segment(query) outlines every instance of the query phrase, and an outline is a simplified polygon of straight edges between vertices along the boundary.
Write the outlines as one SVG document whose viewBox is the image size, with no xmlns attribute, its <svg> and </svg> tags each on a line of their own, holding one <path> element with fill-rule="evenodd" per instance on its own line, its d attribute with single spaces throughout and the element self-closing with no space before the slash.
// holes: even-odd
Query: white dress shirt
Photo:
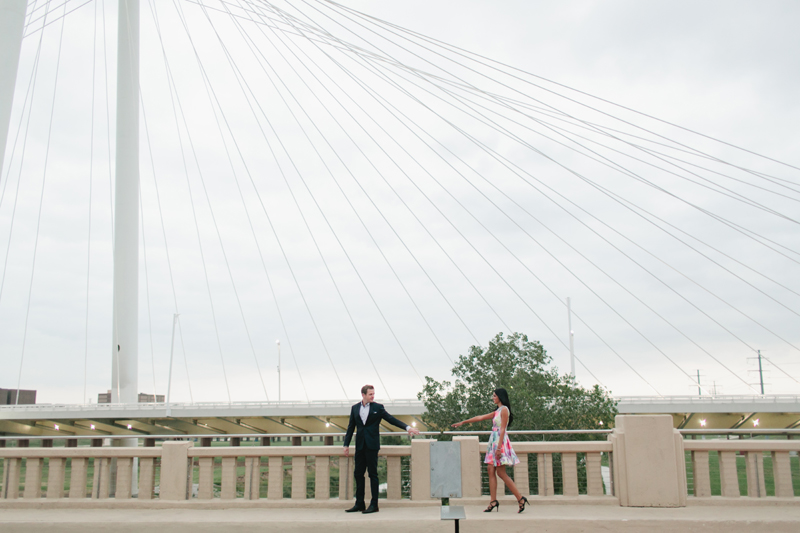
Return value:
<svg viewBox="0 0 800 533">
<path fill-rule="evenodd" d="M 363 424 L 366 425 L 366 423 L 369 413 L 370 407 L 370 403 L 364 404 L 362 403 L 359 413 Z"/>
</svg>

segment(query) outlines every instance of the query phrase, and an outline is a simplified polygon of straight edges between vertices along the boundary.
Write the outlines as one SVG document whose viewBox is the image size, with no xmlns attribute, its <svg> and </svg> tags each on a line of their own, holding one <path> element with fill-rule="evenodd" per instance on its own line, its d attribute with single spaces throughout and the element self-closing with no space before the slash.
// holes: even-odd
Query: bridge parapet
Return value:
<svg viewBox="0 0 800 533">
<path fill-rule="evenodd" d="M 328 435 L 319 433 L 317 442 L 293 437 L 294 446 L 279 446 L 264 436 L 251 444 L 233 436 L 229 446 L 200 435 L 197 442 L 173 439 L 157 446 L 153 435 L 142 439 L 143 447 L 102 446 L 102 440 L 94 439 L 91 446 L 75 447 L 76 441 L 54 447 L 52 439 L 43 439 L 40 447 L 27 447 L 29 439 L 12 440 L 12 446 L 0 447 L 0 507 L 33 505 L 102 506 L 164 507 L 182 505 L 210 508 L 229 505 L 338 507 L 353 496 L 352 459 Z M 512 475 L 520 491 L 532 500 L 594 504 L 662 506 L 680 506 L 722 495 L 724 503 L 735 499 L 769 503 L 796 502 L 791 472 L 797 468 L 800 439 L 686 439 L 670 427 L 668 416 L 620 416 L 608 440 L 522 441 L 533 433 L 545 436 L 553 432 L 509 432 L 520 460 Z M 381 506 L 441 505 L 439 500 L 430 498 L 430 441 L 439 433 L 429 433 L 407 445 L 386 445 L 380 451 Z M 487 492 L 482 455 L 487 449 L 476 434 L 453 435 L 461 445 L 462 503 L 468 504 L 485 499 Z M 664 425 L 664 431 L 633 433 L 649 424 Z M 501 500 L 512 498 L 500 481 L 498 488 Z M 631 495 L 648 496 L 645 504 Z"/>
</svg>

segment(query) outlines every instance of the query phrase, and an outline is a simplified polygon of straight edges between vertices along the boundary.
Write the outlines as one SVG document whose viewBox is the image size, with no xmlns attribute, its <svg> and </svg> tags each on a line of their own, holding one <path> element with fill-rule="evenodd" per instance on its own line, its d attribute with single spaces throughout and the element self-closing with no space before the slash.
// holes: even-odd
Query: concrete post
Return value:
<svg viewBox="0 0 800 533">
<path fill-rule="evenodd" d="M 710 476 L 709 455 L 707 451 L 692 451 L 693 478 L 694 497 L 711 497 Z"/>
<path fill-rule="evenodd" d="M 763 462 L 763 452 L 759 451 L 755 452 L 746 452 L 746 473 L 748 493 L 748 497 L 755 498 L 761 498 L 766 497 L 766 493 Z"/>
<path fill-rule="evenodd" d="M 324 456 L 317 456 L 315 459 L 315 499 L 322 501 L 323 500 L 330 500 L 330 457 Z"/>
<path fill-rule="evenodd" d="M 682 437 L 673 427 L 671 415 L 618 415 L 615 420 L 615 431 L 610 437 L 613 446 L 614 460 L 614 478 L 621 506 L 642 507 L 682 507 L 686 505 L 686 489 L 685 462 Z"/>
<path fill-rule="evenodd" d="M 481 497 L 481 460 L 479 446 L 479 438 L 476 436 L 456 436 L 453 440 L 460 443 L 461 447 L 461 464 L 462 498 Z"/>
<path fill-rule="evenodd" d="M 41 498 L 41 482 L 42 462 L 42 458 L 32 458 L 28 457 L 26 460 L 26 467 L 25 484 L 23 496 L 25 498 Z"/>
<path fill-rule="evenodd" d="M 722 451 L 718 453 L 719 459 L 719 464 L 721 488 L 721 495 L 724 497 L 739 497 L 740 493 L 736 461 L 736 452 L 732 451 Z"/>
<path fill-rule="evenodd" d="M 175 442 L 164 442 L 162 446 L 162 451 L 160 477 L 160 500 L 188 500 L 187 480 L 190 473 L 189 466 L 188 451 L 194 444 L 189 441 L 179 441 Z"/>
<path fill-rule="evenodd" d="M 17 499 L 19 496 L 19 484 L 21 463 L 21 459 L 17 458 L 6 458 L 4 462 L 2 493 L 2 499 Z"/>
<path fill-rule="evenodd" d="M 430 447 L 432 443 L 437 441 L 434 439 L 412 439 L 411 444 L 411 500 L 431 500 L 430 459 Z"/>
</svg>

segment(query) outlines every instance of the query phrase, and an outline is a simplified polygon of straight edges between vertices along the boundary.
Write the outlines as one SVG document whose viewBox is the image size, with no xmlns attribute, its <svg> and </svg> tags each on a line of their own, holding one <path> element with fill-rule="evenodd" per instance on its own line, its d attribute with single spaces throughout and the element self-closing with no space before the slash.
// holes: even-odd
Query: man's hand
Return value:
<svg viewBox="0 0 800 533">
<path fill-rule="evenodd" d="M 409 435 L 419 435 L 420 433 L 420 432 L 417 428 L 411 427 L 409 427 L 408 432 Z"/>
<path fill-rule="evenodd" d="M 345 457 L 349 457 L 349 446 L 344 446 L 343 449 L 344 455 Z"/>
</svg>

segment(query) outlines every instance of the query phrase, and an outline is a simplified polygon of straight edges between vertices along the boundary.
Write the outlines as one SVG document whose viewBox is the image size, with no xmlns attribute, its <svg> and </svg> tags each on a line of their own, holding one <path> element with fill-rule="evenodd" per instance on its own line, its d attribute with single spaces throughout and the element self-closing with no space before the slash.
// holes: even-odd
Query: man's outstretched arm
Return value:
<svg viewBox="0 0 800 533">
<path fill-rule="evenodd" d="M 382 414 L 382 418 L 387 422 L 393 425 L 406 431 L 411 435 L 418 435 L 420 434 L 419 430 L 394 417 L 384 410 Z"/>
</svg>

